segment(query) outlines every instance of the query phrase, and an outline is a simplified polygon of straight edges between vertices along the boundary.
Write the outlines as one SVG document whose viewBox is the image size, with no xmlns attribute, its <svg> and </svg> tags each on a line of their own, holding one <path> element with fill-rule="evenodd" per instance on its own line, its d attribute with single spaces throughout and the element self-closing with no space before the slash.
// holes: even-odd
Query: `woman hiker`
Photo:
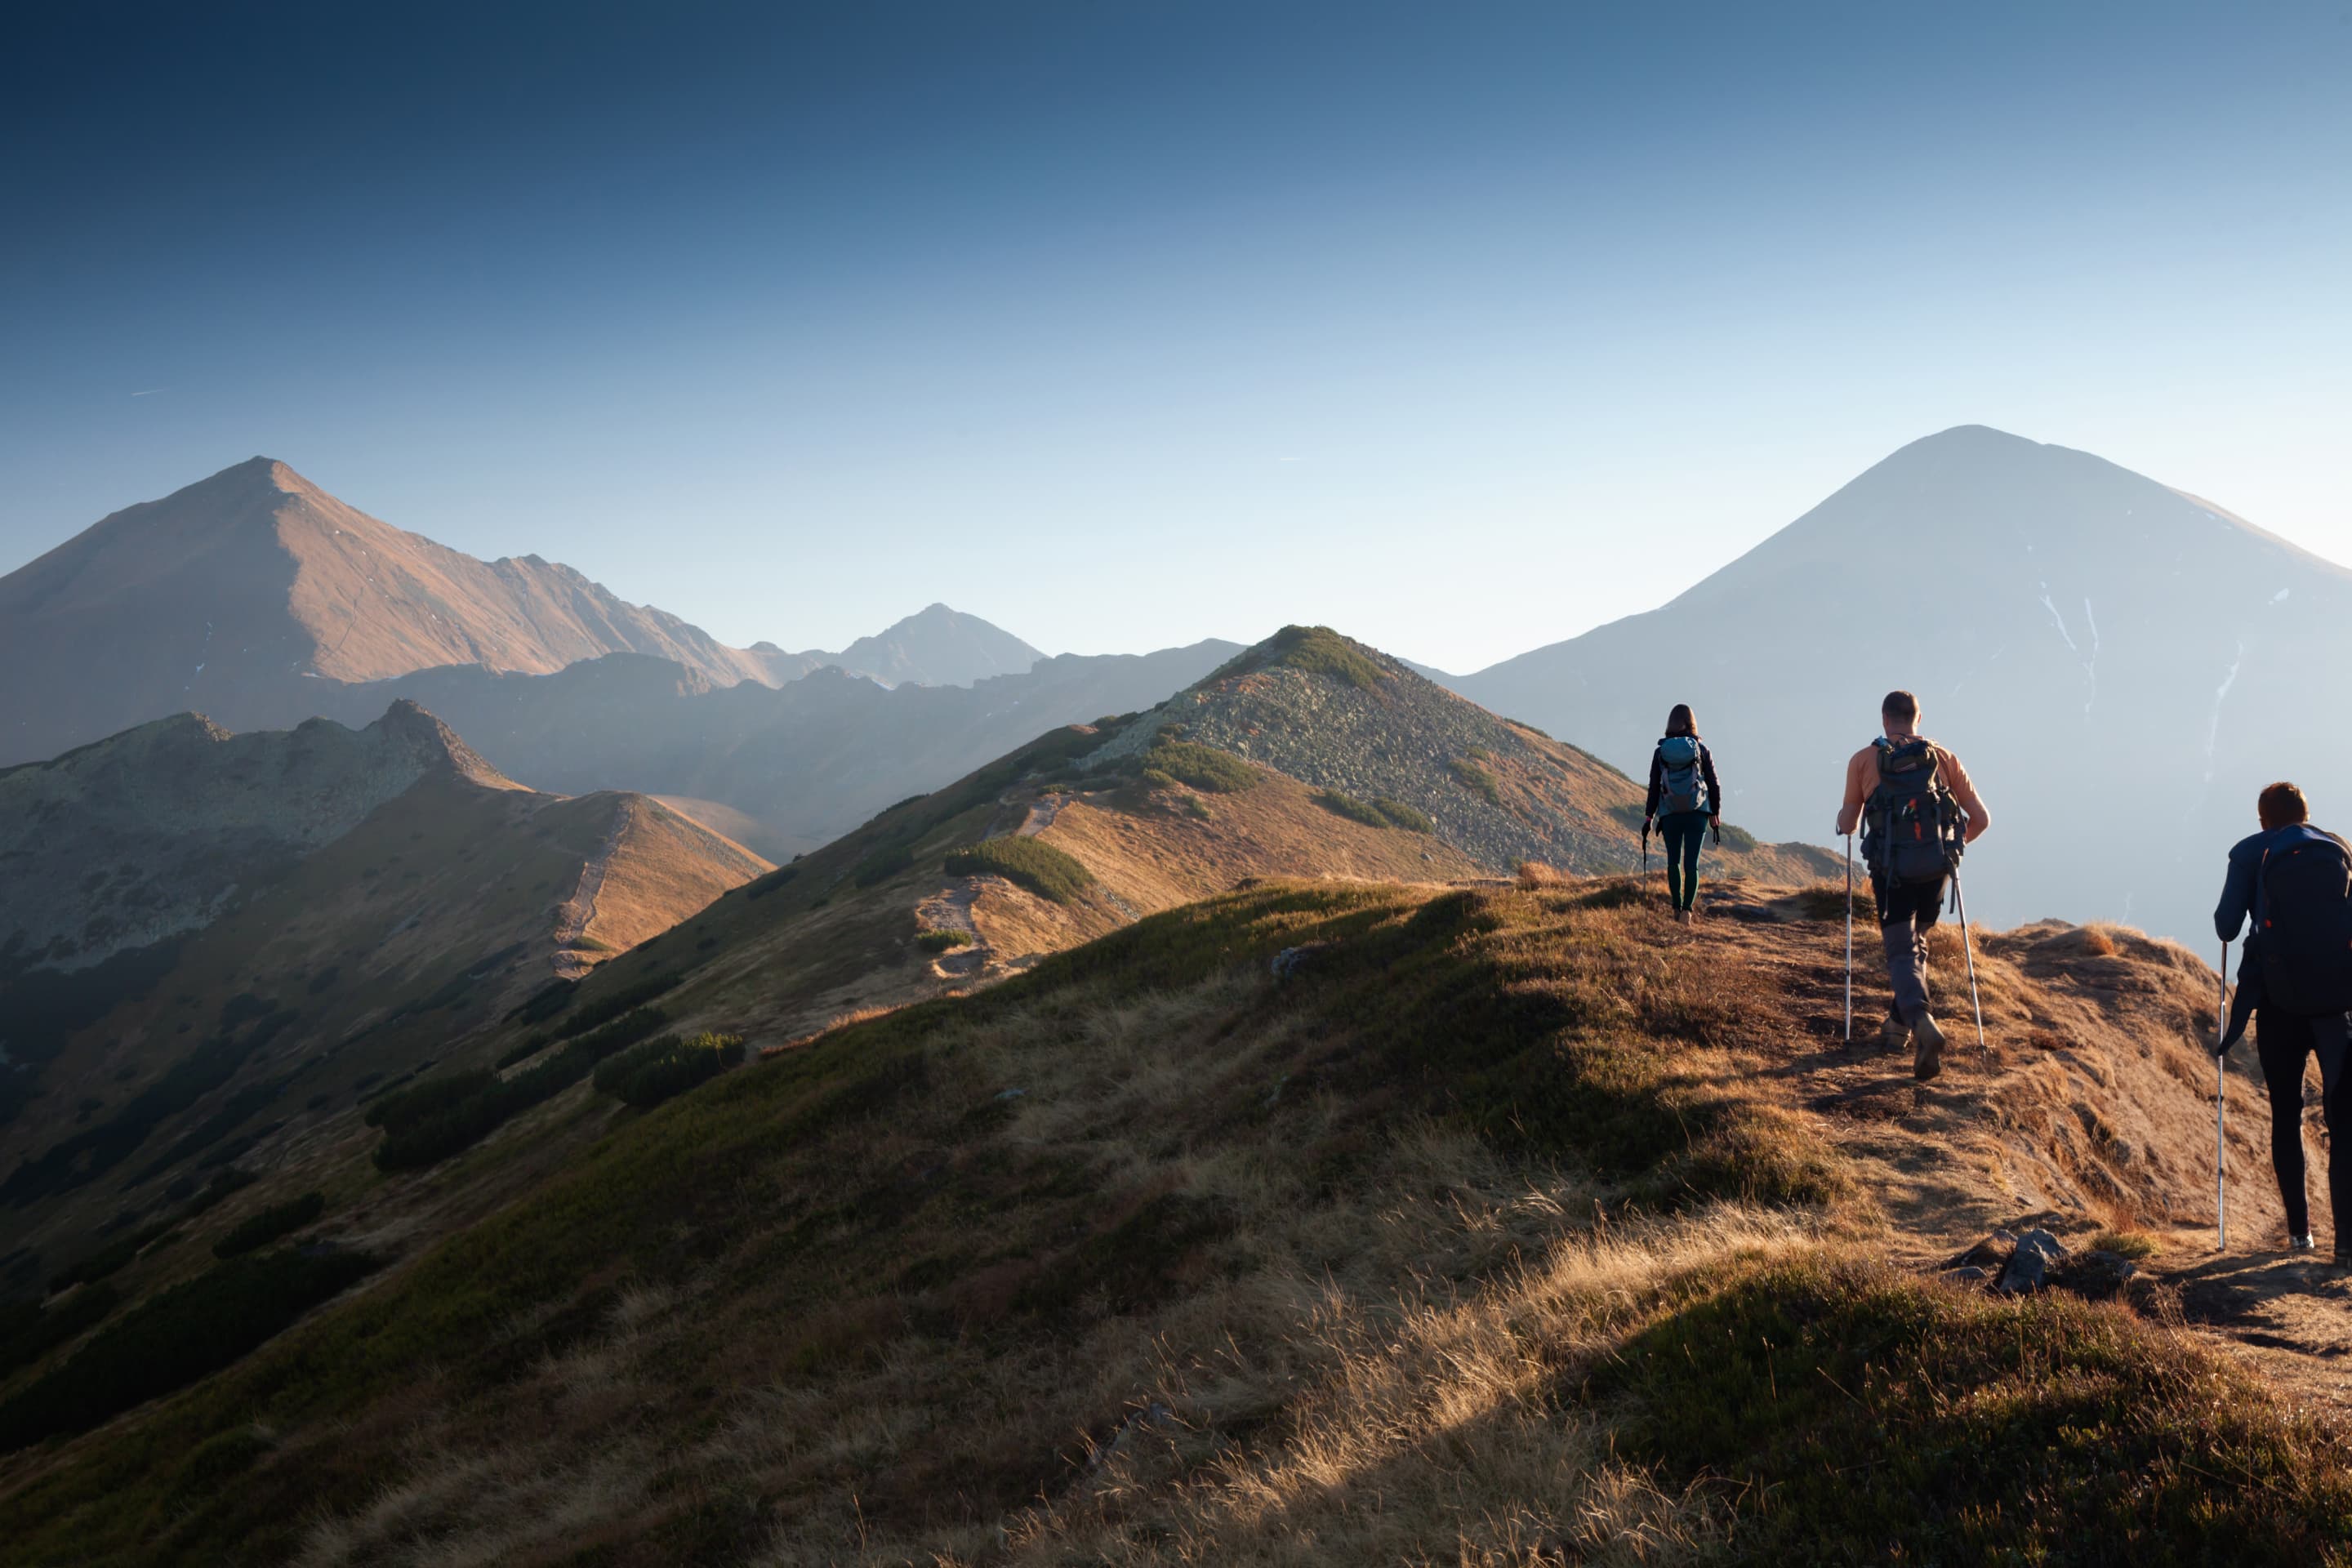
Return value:
<svg viewBox="0 0 2352 1568">
<path fill-rule="evenodd" d="M 1643 826 L 1645 838 L 1654 818 L 1664 837 L 1669 891 L 1678 921 L 1688 923 L 1692 919 L 1697 884 L 1697 864 L 1704 834 L 1713 825 L 1720 843 L 1721 792 L 1710 749 L 1700 740 L 1689 704 L 1675 704 L 1670 712 L 1664 735 L 1653 754 Z"/>
</svg>

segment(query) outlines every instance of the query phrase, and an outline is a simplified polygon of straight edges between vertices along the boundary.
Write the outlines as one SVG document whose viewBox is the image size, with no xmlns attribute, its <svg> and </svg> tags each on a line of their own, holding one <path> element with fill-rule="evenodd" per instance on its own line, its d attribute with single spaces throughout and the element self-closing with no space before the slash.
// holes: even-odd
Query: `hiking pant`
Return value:
<svg viewBox="0 0 2352 1568">
<path fill-rule="evenodd" d="M 2273 1163 L 2291 1235 L 2312 1234 L 2305 1186 L 2305 1159 L 2303 1139 L 2306 1058 L 2316 1054 L 2321 1067 L 2323 1119 L 2327 1131 L 2329 1202 L 2337 1252 L 2352 1250 L 2352 1087 L 2344 1069 L 2347 1051 L 2345 1024 L 2339 1016 L 2313 1016 L 2286 1014 L 2264 1005 L 2257 1013 L 2256 1040 L 2271 1107 Z"/>
<path fill-rule="evenodd" d="M 1707 811 L 1696 810 L 1663 815 L 1659 819 L 1665 849 L 1666 872 L 1670 896 L 1676 910 L 1690 910 L 1694 904 L 1697 885 L 1696 868 L 1705 834 L 1711 819 Z"/>
<path fill-rule="evenodd" d="M 1929 930 L 1937 923 L 1945 904 L 1946 879 L 1883 886 L 1874 874 L 1873 890 L 1881 922 L 1882 942 L 1894 995 L 1891 1012 L 1898 1021 L 1912 1026 L 1930 1009 L 1927 974 Z"/>
</svg>

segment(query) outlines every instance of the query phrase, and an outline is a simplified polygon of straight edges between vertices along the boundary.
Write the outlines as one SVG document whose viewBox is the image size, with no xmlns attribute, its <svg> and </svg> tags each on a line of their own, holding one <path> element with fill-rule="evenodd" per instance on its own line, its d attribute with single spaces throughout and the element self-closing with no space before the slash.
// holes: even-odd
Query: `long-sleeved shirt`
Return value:
<svg viewBox="0 0 2352 1568">
<path fill-rule="evenodd" d="M 1966 816 L 1963 842 L 1974 843 L 1990 826 L 1990 814 L 1959 759 L 1946 747 L 1929 742 L 1937 758 L 1937 780 L 1952 794 Z M 1847 763 L 1843 802 L 1837 816 L 1836 833 L 1842 837 L 1855 830 L 1865 802 L 1880 783 L 1878 745 L 1874 742 L 1855 753 Z"/>
<path fill-rule="evenodd" d="M 1658 816 L 1667 769 L 1663 757 L 1663 741 L 1658 749 L 1654 750 L 1644 815 L 1645 818 Z M 1709 748 L 1700 741 L 1698 764 L 1706 787 L 1709 815 L 1719 818 L 1722 812 L 1723 797 Z"/>
<path fill-rule="evenodd" d="M 2260 874 L 2264 860 L 2272 853 L 2305 838 L 2331 838 L 2341 844 L 2343 840 L 2302 822 L 2259 832 L 2240 841 L 2230 849 L 2224 886 L 2213 917 L 2217 934 L 2224 942 L 2236 940 L 2250 919 L 2258 931 L 2263 916 Z"/>
</svg>

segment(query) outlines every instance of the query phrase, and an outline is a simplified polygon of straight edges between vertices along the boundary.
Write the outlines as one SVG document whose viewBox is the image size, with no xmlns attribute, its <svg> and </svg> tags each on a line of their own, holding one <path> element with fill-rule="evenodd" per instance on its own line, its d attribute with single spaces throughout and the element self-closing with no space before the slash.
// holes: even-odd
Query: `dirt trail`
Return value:
<svg viewBox="0 0 2352 1568">
<path fill-rule="evenodd" d="M 2242 1060 L 2229 1076 L 2230 1254 L 2214 1254 L 2213 1068 L 2200 1036 L 2209 1029 L 2214 973 L 2183 949 L 2118 930 L 2044 925 L 1977 935 L 1988 1050 L 1978 1051 L 1956 930 L 1937 936 L 1936 1003 L 1950 1040 L 1940 1077 L 1925 1084 L 1914 1079 L 1910 1053 L 1883 1051 L 1876 1032 L 1888 995 L 1874 942 L 1855 948 L 1854 1040 L 1844 1040 L 1843 926 L 1782 894 L 1730 884 L 1715 888 L 1700 921 L 1675 947 L 1696 962 L 1732 952 L 1763 973 L 1780 1011 L 1781 1059 L 1766 1068 L 1856 1163 L 1895 1231 L 1898 1262 L 1927 1270 L 1998 1227 L 2046 1226 L 2078 1249 L 2107 1229 L 2139 1229 L 2163 1248 L 2141 1265 L 2173 1290 L 2186 1322 L 2253 1364 L 2291 1403 L 2352 1419 L 2352 1277 L 2326 1262 L 2325 1152 L 2315 1132 L 2307 1141 L 2312 1201 L 2322 1225 L 2320 1261 L 2280 1250 L 2284 1221 L 2271 1173 L 2261 1080 Z"/>
</svg>

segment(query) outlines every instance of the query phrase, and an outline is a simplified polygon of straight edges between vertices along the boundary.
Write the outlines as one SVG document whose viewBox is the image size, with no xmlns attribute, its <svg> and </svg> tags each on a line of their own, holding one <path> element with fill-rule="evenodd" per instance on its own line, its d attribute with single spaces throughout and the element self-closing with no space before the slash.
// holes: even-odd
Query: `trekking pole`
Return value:
<svg viewBox="0 0 2352 1568">
<path fill-rule="evenodd" d="M 2216 1110 L 2217 1142 L 2217 1251 L 2226 1251 L 2226 1143 L 2225 1140 L 2226 1052 L 2217 1049 L 2216 1057 L 2217 1075 Z M 2228 1025 L 2227 998 L 2227 963 L 2230 942 L 2222 942 L 2221 962 L 2219 976 L 2216 1043 L 2218 1048 L 2226 1036 Z"/>
<path fill-rule="evenodd" d="M 1845 937 L 1844 1038 L 1850 1046 L 1853 1038 L 1853 836 L 1850 831 L 1846 836 L 1845 897 Z"/>
<path fill-rule="evenodd" d="M 1967 955 L 1969 978 L 1980 1053 L 1980 1063 L 1986 1072 L 1990 1073 L 1989 1051 L 1983 1027 L 1980 1001 L 1973 962 L 1972 943 L 1965 905 L 1965 897 L 1958 868 L 1955 863 L 1953 870 L 1955 901 L 1963 925 L 1964 952 Z"/>
</svg>

